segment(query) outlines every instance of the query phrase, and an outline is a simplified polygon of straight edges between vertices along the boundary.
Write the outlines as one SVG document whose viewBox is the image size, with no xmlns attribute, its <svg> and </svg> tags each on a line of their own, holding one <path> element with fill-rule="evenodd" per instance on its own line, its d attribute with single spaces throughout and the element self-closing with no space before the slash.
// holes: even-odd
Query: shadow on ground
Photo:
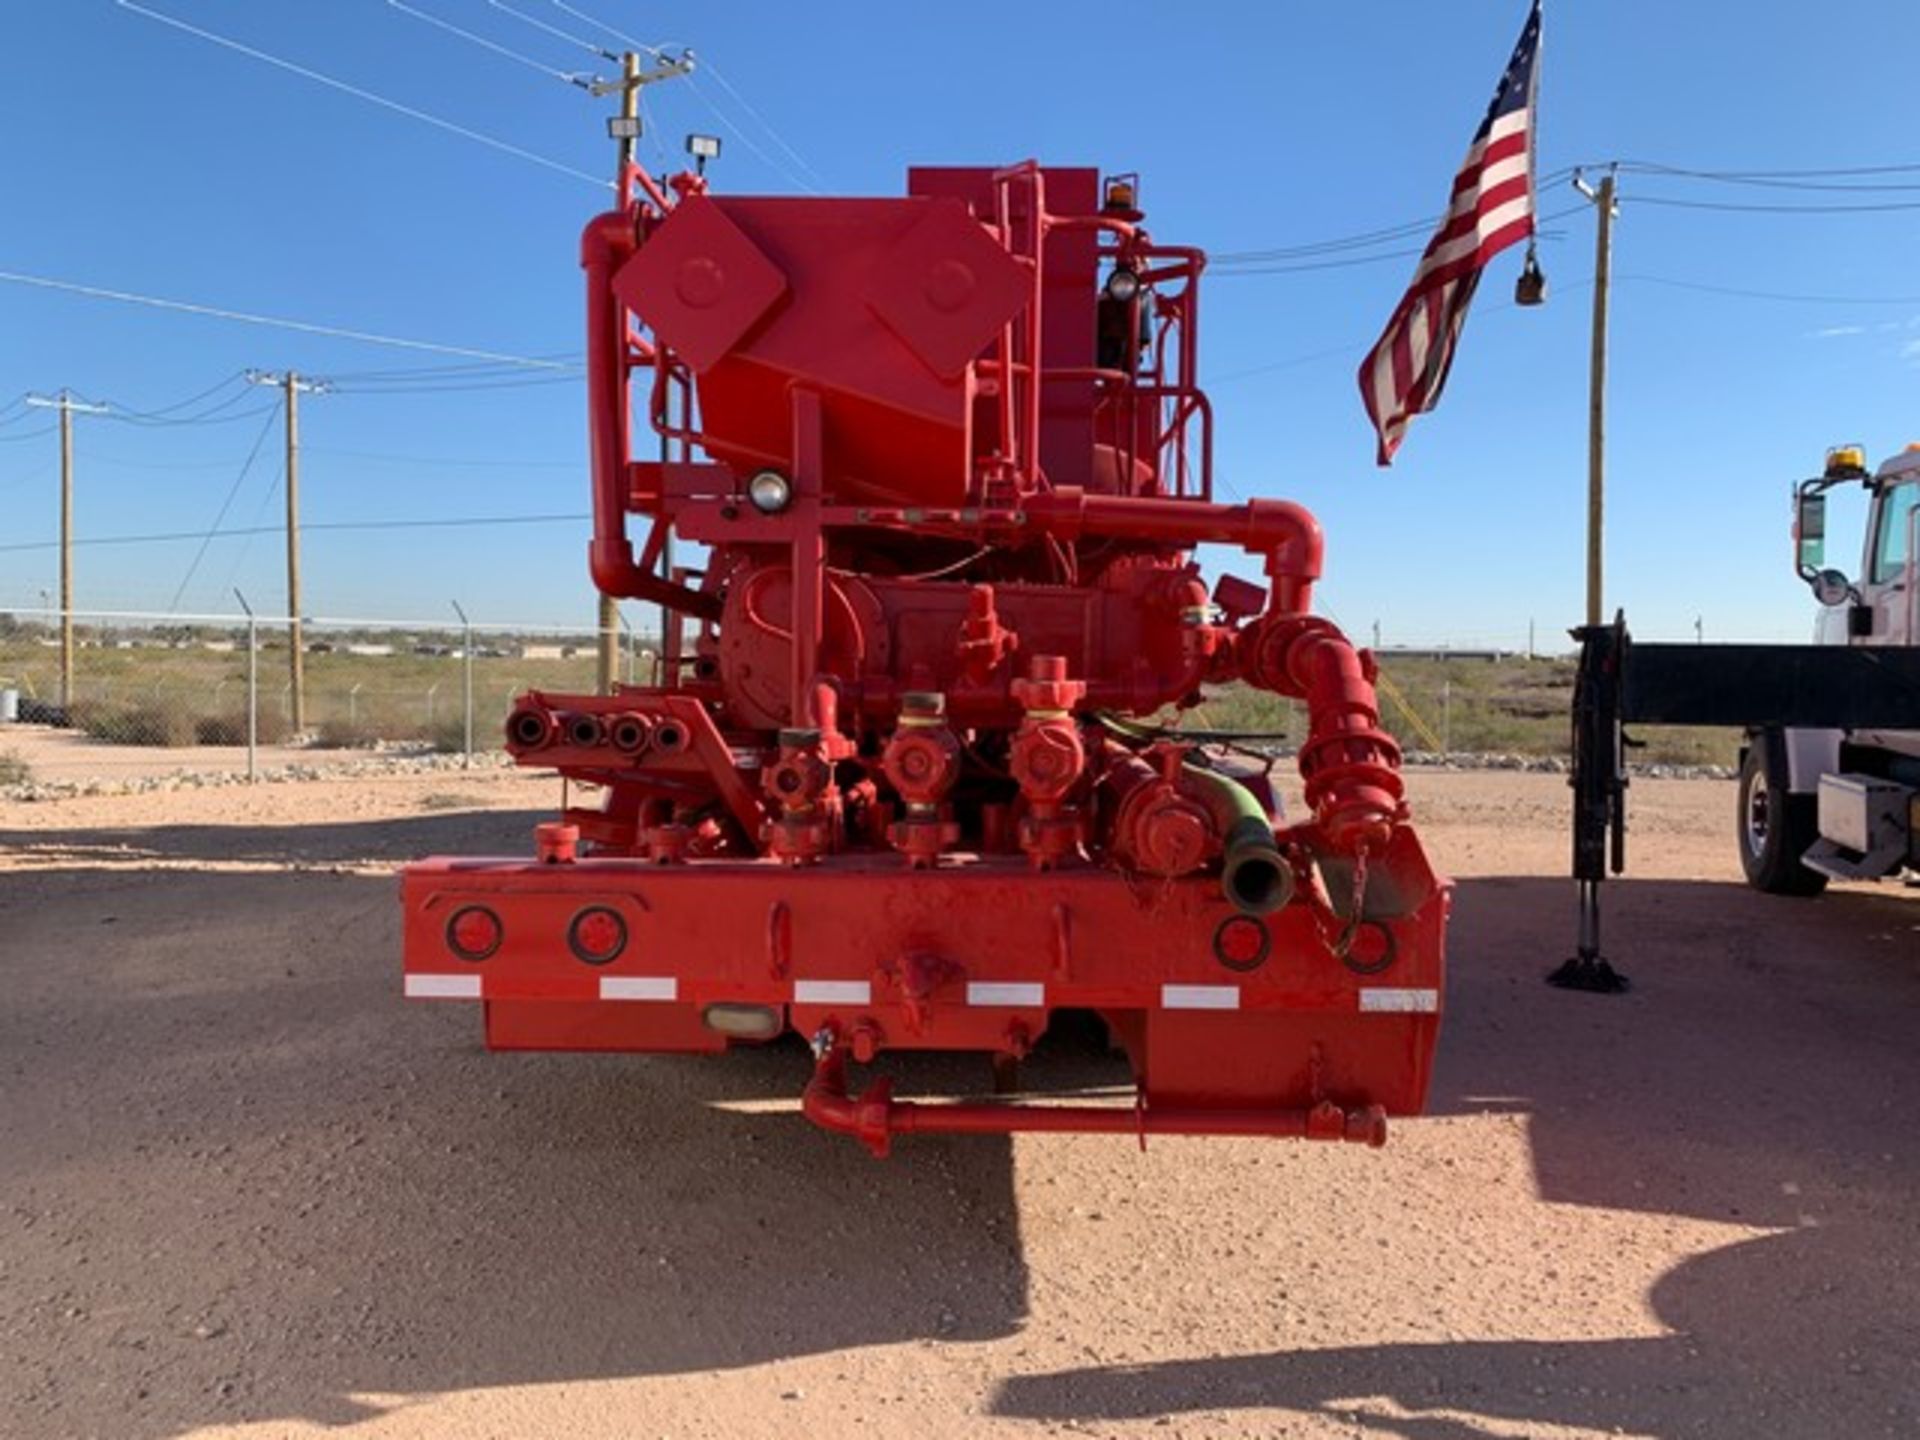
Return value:
<svg viewBox="0 0 1920 1440">
<path fill-rule="evenodd" d="M 1519 1426 L 1578 1426 L 1611 1433 L 1756 1437 L 1912 1436 L 1920 1426 L 1920 1228 L 1913 1219 L 1920 1167 L 1910 1119 L 1920 1107 L 1920 898 L 1892 890 L 1835 892 L 1818 903 L 1768 897 L 1731 885 L 1631 880 L 1608 887 L 1609 952 L 1636 983 L 1630 996 L 1610 998 L 1556 992 L 1539 982 L 1570 946 L 1573 915 L 1569 882 L 1500 877 L 1463 881 L 1458 894 L 1446 1034 L 1432 1109 L 1441 1116 L 1510 1111 L 1527 1114 L 1538 1187 L 1545 1201 L 1777 1228 L 1779 1233 L 1727 1246 L 1675 1267 L 1654 1285 L 1647 1301 L 1665 1336 L 1567 1343 L 1472 1341 L 1313 1349 L 1065 1370 L 1004 1380 L 992 1406 L 998 1416 L 1097 1423 L 1213 1411 L 1270 1408 L 1350 1418 L 1365 1431 L 1422 1440 L 1493 1440 Z"/>
<path fill-rule="evenodd" d="M 889 1165 L 763 1104 L 798 1091 L 805 1057 L 782 1048 L 708 1059 L 483 1054 L 472 1008 L 399 1003 L 394 884 L 355 874 L 195 873 L 141 866 L 202 859 L 313 863 L 522 848 L 530 815 L 454 815 L 285 829 L 14 832 L 52 867 L 0 874 L 0 1152 L 5 1154 L 0 1335 L 15 1358 L 1 1380 L 8 1436 L 175 1437 L 207 1423 L 301 1419 L 343 1425 L 373 1412 L 358 1396 L 706 1370 L 907 1340 L 984 1341 L 1012 1334 L 1026 1317 L 1028 1278 L 1005 1143 L 925 1137 Z M 1781 1436 L 1911 1434 L 1917 1398 L 1920 1161 L 1907 1129 L 1920 1097 L 1912 1046 L 1920 1027 L 1920 907 L 1895 896 L 1843 894 L 1807 907 L 1720 885 L 1638 882 L 1612 888 L 1609 937 L 1638 989 L 1617 1001 L 1546 990 L 1573 915 L 1565 883 L 1492 877 L 1460 886 L 1448 1028 L 1434 1104 L 1440 1114 L 1528 1113 L 1541 1190 L 1548 1201 L 1741 1221 L 1781 1233 L 1714 1252 L 1664 1276 L 1649 1299 L 1669 1335 L 1595 1342 L 1399 1344 L 1064 1370 L 1006 1378 L 991 1395 L 999 1417 L 1100 1422 L 1259 1406 L 1344 1416 L 1360 1397 L 1389 1397 L 1395 1413 L 1363 1413 L 1362 1425 L 1419 1440 L 1493 1436 L 1492 1420 L 1671 1433 Z M 976 1076 L 934 1069 L 918 1078 L 971 1086 Z"/>
<path fill-rule="evenodd" d="M 208 1423 L 297 1418 L 343 1424 L 373 1412 L 350 1396 L 721 1368 L 913 1338 L 976 1340 L 1008 1334 L 1026 1314 L 1026 1281 L 1006 1142 L 927 1140 L 906 1164 L 886 1164 L 766 1103 L 794 1099 L 810 1065 L 802 1046 L 707 1057 L 485 1055 L 473 1006 L 403 1004 L 398 997 L 398 903 L 392 880 L 347 874 L 199 873 L 141 869 L 138 856 L 326 860 L 524 847 L 525 816 L 456 816 L 259 831 L 32 832 L 34 846 L 81 855 L 120 845 L 111 867 L 0 872 L 0 1152 L 5 1154 L 5 1205 L 0 1207 L 0 1346 L 19 1355 L 0 1378 L 0 1430 L 9 1436 L 171 1437 Z M 926 1083 L 981 1087 L 986 1076 L 949 1069 L 918 1072 Z"/>
</svg>

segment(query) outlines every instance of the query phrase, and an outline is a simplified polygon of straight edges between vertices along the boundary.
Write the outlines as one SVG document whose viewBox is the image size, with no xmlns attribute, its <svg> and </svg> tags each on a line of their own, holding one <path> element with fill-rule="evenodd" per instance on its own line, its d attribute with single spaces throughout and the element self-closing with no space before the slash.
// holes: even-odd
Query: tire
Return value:
<svg viewBox="0 0 1920 1440">
<path fill-rule="evenodd" d="M 1776 729 L 1755 734 L 1743 757 L 1739 780 L 1736 820 L 1736 841 L 1746 879 L 1753 888 L 1769 894 L 1810 897 L 1826 889 L 1827 877 L 1802 865 L 1801 858 L 1818 838 L 1816 796 L 1789 794 L 1785 736 Z"/>
</svg>

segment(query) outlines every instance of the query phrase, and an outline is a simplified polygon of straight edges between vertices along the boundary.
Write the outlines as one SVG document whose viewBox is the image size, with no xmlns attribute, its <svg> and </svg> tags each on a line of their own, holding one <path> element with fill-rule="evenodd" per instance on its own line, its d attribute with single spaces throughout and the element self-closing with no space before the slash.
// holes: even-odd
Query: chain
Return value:
<svg viewBox="0 0 1920 1440">
<path fill-rule="evenodd" d="M 1322 943 L 1326 945 L 1335 958 L 1345 963 L 1363 919 L 1368 878 L 1368 858 L 1366 849 L 1362 847 L 1355 852 L 1349 915 L 1337 936 L 1331 932 L 1326 922 L 1328 918 L 1337 918 L 1329 905 L 1323 914 L 1317 902 L 1314 908 L 1314 921 Z"/>
</svg>

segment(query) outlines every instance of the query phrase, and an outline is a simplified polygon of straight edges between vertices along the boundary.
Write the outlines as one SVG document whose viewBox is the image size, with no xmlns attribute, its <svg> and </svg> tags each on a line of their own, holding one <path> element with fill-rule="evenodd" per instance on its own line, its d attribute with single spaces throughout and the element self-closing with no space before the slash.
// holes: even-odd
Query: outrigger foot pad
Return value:
<svg viewBox="0 0 1920 1440">
<path fill-rule="evenodd" d="M 1617 994 L 1627 992 L 1632 986 L 1629 978 L 1618 972 L 1602 957 L 1594 955 L 1571 957 L 1546 977 L 1547 983 L 1557 988 L 1603 994 Z"/>
</svg>

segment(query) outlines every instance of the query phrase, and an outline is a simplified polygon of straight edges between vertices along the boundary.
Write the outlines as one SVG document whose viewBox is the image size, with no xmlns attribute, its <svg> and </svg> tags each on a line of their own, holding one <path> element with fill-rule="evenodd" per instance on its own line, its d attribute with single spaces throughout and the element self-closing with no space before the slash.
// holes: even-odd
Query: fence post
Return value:
<svg viewBox="0 0 1920 1440">
<path fill-rule="evenodd" d="M 1443 705 L 1442 728 L 1442 750 L 1443 758 L 1451 758 L 1451 679 L 1443 679 L 1442 696 Z"/>
<path fill-rule="evenodd" d="M 458 601 L 454 599 L 451 603 L 461 621 L 463 628 L 463 656 L 464 768 L 471 768 L 473 760 L 473 732 L 474 710 L 473 678 L 474 670 L 473 633 L 471 622 Z"/>
<path fill-rule="evenodd" d="M 435 701 L 436 693 L 439 687 L 439 682 L 435 681 L 428 688 L 425 699 L 425 726 L 431 732 L 435 718 Z"/>
<path fill-rule="evenodd" d="M 248 630 L 247 713 L 247 776 L 249 783 L 255 782 L 257 778 L 258 692 L 257 660 L 258 656 L 257 621 L 253 611 L 237 587 L 234 592 L 247 616 Z"/>
</svg>

